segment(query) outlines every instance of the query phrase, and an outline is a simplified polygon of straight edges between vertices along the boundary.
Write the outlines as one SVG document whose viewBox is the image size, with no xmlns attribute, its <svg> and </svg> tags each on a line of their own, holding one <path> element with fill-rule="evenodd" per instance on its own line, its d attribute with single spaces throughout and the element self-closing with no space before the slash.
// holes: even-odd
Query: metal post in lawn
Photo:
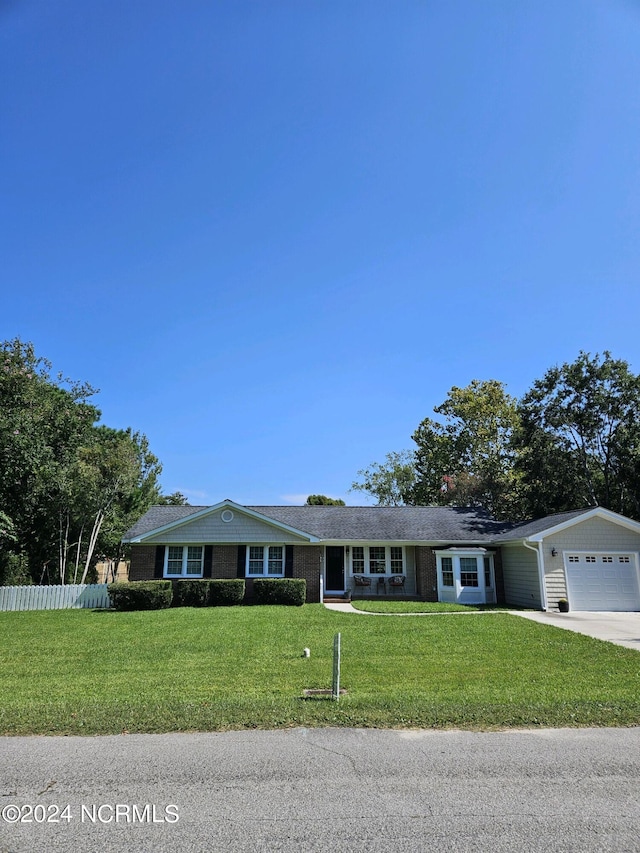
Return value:
<svg viewBox="0 0 640 853">
<path fill-rule="evenodd" d="M 339 701 L 340 683 L 340 667 L 341 645 L 341 634 L 337 633 L 334 637 L 333 662 L 332 700 Z"/>
</svg>

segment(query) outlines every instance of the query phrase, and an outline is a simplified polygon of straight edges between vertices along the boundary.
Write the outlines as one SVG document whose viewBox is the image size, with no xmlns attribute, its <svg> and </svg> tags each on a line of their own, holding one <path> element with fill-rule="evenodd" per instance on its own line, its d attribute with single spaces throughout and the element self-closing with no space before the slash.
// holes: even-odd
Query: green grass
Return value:
<svg viewBox="0 0 640 853">
<path fill-rule="evenodd" d="M 640 655 L 636 652 L 504 613 L 479 614 L 469 618 L 373 618 L 329 611 L 317 604 L 297 608 L 281 607 L 185 608 L 136 613 L 54 611 L 0 614 L 2 653 L 0 664 L 0 731 L 4 734 L 91 734 L 311 726 L 496 728 L 525 726 L 640 725 Z M 303 689 L 330 686 L 333 635 L 342 632 L 342 685 L 349 692 L 338 704 L 326 699 L 303 699 Z M 301 656 L 305 645 L 312 649 L 309 660 Z"/>
</svg>

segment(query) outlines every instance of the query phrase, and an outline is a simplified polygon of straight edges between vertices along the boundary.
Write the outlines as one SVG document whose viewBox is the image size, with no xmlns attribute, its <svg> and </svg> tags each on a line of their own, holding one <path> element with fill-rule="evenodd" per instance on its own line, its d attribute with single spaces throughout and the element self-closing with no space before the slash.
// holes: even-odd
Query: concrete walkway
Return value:
<svg viewBox="0 0 640 853">
<path fill-rule="evenodd" d="M 480 611 L 425 613 L 376 613 L 355 609 L 349 602 L 325 603 L 324 607 L 338 612 L 359 614 L 366 616 L 403 616 L 407 617 L 477 615 L 506 612 L 513 615 L 543 624 L 577 632 L 591 637 L 640 651 L 640 612 L 572 612 L 565 614 L 555 612 L 495 610 Z"/>
<path fill-rule="evenodd" d="M 453 611 L 404 613 L 364 611 L 354 608 L 350 602 L 328 602 L 324 604 L 325 608 L 339 612 L 346 613 L 353 613 L 368 616 L 373 616 L 414 617 L 462 616 L 477 615 L 510 612 L 506 610 L 466 611 Z"/>
</svg>

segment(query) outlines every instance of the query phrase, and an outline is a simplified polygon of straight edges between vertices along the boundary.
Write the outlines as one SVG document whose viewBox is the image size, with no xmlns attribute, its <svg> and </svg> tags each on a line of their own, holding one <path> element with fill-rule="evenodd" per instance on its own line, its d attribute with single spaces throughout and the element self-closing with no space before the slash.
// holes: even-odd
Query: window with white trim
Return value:
<svg viewBox="0 0 640 853">
<path fill-rule="evenodd" d="M 476 557 L 460 557 L 460 581 L 462 586 L 473 587 L 479 587 L 478 574 L 478 566 Z"/>
<path fill-rule="evenodd" d="M 436 552 L 438 584 L 439 589 L 445 590 L 457 589 L 456 596 L 463 590 L 472 591 L 476 588 L 479 592 L 483 589 L 490 591 L 490 596 L 494 595 L 495 586 L 494 571 L 494 558 L 492 553 L 484 553 L 485 549 L 479 547 L 476 553 L 468 553 L 474 549 L 467 548 L 461 549 L 450 548 L 448 554 L 441 552 Z"/>
<path fill-rule="evenodd" d="M 441 557 L 441 565 L 442 585 L 445 587 L 454 587 L 453 561 L 452 557 Z"/>
<path fill-rule="evenodd" d="M 204 550 L 203 546 L 165 546 L 164 577 L 202 577 L 203 569 Z"/>
<path fill-rule="evenodd" d="M 364 547 L 360 546 L 354 546 L 352 550 L 352 572 L 355 574 L 362 574 L 365 572 L 365 568 Z"/>
<path fill-rule="evenodd" d="M 369 574 L 385 574 L 386 568 L 386 546 L 371 546 L 369 549 Z"/>
<path fill-rule="evenodd" d="M 490 556 L 484 556 L 483 560 L 484 566 L 484 570 L 485 588 L 489 589 L 493 587 L 493 580 L 491 568 L 492 568 L 492 561 Z"/>
<path fill-rule="evenodd" d="M 401 546 L 390 546 L 390 569 L 392 574 L 404 574 L 403 550 Z"/>
<path fill-rule="evenodd" d="M 405 573 L 405 559 L 403 546 L 371 545 L 373 546 L 351 546 L 351 574 L 386 575 L 400 575 Z"/>
<path fill-rule="evenodd" d="M 282 545 L 251 545 L 247 547 L 246 568 L 246 576 L 251 577 L 267 576 L 274 577 L 281 577 L 284 575 L 285 563 L 285 547 Z"/>
</svg>

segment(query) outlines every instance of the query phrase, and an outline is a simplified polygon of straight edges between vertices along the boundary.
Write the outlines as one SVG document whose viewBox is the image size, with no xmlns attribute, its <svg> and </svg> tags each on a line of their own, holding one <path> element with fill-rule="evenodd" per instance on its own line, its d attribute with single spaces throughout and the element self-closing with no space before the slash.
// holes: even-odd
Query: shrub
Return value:
<svg viewBox="0 0 640 853">
<path fill-rule="evenodd" d="M 230 606 L 242 604 L 245 592 L 245 581 L 242 579 L 213 579 L 209 581 L 209 598 L 208 602 L 209 606 Z"/>
<path fill-rule="evenodd" d="M 171 580 L 157 580 L 154 581 L 116 582 L 107 586 L 112 608 L 120 611 L 148 610 L 168 608 L 171 604 L 173 596 Z"/>
<path fill-rule="evenodd" d="M 305 603 L 306 595 L 306 579 L 282 578 L 280 579 L 254 579 L 254 600 L 256 604 L 279 604 L 300 606 Z"/>
<path fill-rule="evenodd" d="M 210 581 L 207 579 L 185 579 L 176 581 L 173 606 L 200 607 L 206 606 L 209 602 L 210 588 Z"/>
</svg>

